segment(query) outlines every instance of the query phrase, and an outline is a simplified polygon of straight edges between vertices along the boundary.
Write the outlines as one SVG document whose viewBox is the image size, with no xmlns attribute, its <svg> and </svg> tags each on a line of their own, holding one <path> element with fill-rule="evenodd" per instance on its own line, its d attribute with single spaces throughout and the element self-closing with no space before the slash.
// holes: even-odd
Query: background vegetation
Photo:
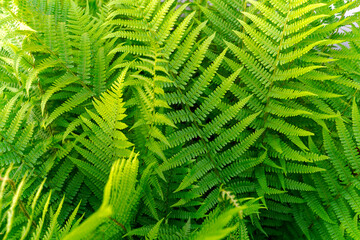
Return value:
<svg viewBox="0 0 360 240">
<path fill-rule="evenodd" d="M 0 164 L 3 169 L 0 173 L 0 239 L 230 239 L 360 239 L 359 217 L 360 211 L 360 115 L 358 107 L 360 100 L 360 33 L 357 27 L 358 15 L 345 17 L 345 12 L 359 6 L 360 1 L 326 0 L 216 0 L 179 3 L 174 0 L 91 0 L 87 1 L 61 0 L 1 0 L 0 5 Z M 338 31 L 343 26 L 351 27 L 351 32 Z"/>
</svg>

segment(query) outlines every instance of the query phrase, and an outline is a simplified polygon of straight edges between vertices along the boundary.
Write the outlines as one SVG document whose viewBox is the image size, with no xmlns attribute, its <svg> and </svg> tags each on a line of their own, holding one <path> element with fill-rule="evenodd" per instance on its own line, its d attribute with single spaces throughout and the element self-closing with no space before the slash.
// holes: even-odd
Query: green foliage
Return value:
<svg viewBox="0 0 360 240">
<path fill-rule="evenodd" d="M 21 197 L 27 190 L 29 186 L 29 179 L 27 174 L 25 174 L 18 185 L 9 177 L 14 174 L 13 165 L 12 165 L 7 169 L 2 171 L 0 195 L 1 197 L 1 233 L 4 239 L 52 239 L 53 237 L 62 238 L 78 225 L 81 218 L 74 222 L 79 209 L 79 204 L 74 210 L 69 217 L 65 224 L 61 225 L 59 223 L 58 218 L 63 206 L 64 199 L 63 197 L 58 206 L 54 206 L 51 203 L 51 192 L 48 194 L 42 194 L 45 181 L 40 184 L 38 188 L 34 190 L 31 196 L 30 196 L 25 203 Z"/>
<path fill-rule="evenodd" d="M 0 175 L 0 235 L 2 239 L 295 239 L 360 239 L 359 217 L 360 213 L 360 142 L 359 81 L 360 31 L 356 24 L 359 15 L 346 16 L 346 12 L 360 5 L 360 1 L 282 0 L 219 0 L 178 2 L 174 0 L 112 0 L 104 1 L 0 0 L 0 166 L 4 169 Z M 339 31 L 346 26 L 352 28 L 350 32 Z"/>
</svg>

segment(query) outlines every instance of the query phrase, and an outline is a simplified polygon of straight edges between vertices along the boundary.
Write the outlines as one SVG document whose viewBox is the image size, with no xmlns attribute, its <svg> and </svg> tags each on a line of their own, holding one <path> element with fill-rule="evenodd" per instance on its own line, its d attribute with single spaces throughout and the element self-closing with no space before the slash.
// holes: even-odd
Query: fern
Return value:
<svg viewBox="0 0 360 240">
<path fill-rule="evenodd" d="M 63 236 L 69 232 L 71 228 L 79 224 L 74 222 L 79 206 L 75 208 L 66 224 L 62 227 L 58 225 L 58 217 L 60 213 L 64 199 L 62 200 L 57 208 L 55 213 L 53 213 L 50 205 L 51 193 L 42 196 L 41 192 L 42 192 L 45 182 L 44 180 L 28 199 L 28 203 L 23 202 L 22 197 L 26 188 L 29 187 L 27 183 L 29 179 L 26 173 L 18 185 L 9 177 L 13 173 L 13 168 L 12 164 L 1 178 L 1 190 L 0 194 L 2 199 L 1 203 L 2 215 L 1 230 L 2 228 L 3 239 L 31 239 L 49 239 L 54 236 Z M 49 223 L 45 218 L 49 209 L 50 208 L 50 219 Z M 19 208 L 19 212 L 15 211 Z"/>
<path fill-rule="evenodd" d="M 88 110 L 86 115 L 80 116 L 84 131 L 80 136 L 74 135 L 75 140 L 78 144 L 73 145 L 70 142 L 70 147 L 77 151 L 83 158 L 87 159 L 87 162 L 71 156 L 70 160 L 74 163 L 93 185 L 97 187 L 96 193 L 100 193 L 104 187 L 106 182 L 107 176 L 110 171 L 111 166 L 114 161 L 120 158 L 129 156 L 130 152 L 128 148 L 132 146 L 122 131 L 127 125 L 121 121 L 126 117 L 124 105 L 122 101 L 122 87 L 126 72 L 125 70 L 113 85 L 113 87 L 101 95 L 99 100 L 94 100 L 93 105 L 95 112 Z M 96 197 L 101 198 L 101 196 Z"/>
<path fill-rule="evenodd" d="M 5 169 L 1 173 L 2 184 L 0 190 L 1 234 L 6 239 L 80 239 L 84 238 L 115 239 L 121 238 L 168 239 L 358 239 L 360 234 L 358 226 L 360 184 L 358 180 L 360 139 L 359 110 L 359 44 L 358 13 L 348 17 L 346 12 L 359 6 L 359 1 L 278 0 L 258 1 L 211 0 L 207 1 L 143 0 L 139 1 L 117 0 L 97 1 L 7 0 L 0 3 L 0 165 Z M 351 32 L 341 31 L 344 27 L 350 28 Z"/>
</svg>

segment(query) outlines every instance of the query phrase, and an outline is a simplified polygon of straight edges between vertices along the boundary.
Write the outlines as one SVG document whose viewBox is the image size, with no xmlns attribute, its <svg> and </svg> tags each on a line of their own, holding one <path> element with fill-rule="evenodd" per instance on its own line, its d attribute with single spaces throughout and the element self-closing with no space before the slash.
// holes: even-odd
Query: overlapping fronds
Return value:
<svg viewBox="0 0 360 240">
<path fill-rule="evenodd" d="M 122 131 L 128 126 L 122 121 L 126 117 L 124 104 L 122 97 L 122 92 L 126 70 L 124 70 L 109 90 L 100 95 L 99 99 L 93 99 L 93 110 L 87 109 L 85 114 L 80 117 L 79 125 L 80 123 L 84 130 L 82 134 L 78 136 L 74 134 L 75 138 L 75 143 L 71 142 L 66 145 L 69 149 L 73 148 L 79 155 L 79 157 L 68 157 L 80 170 L 87 178 L 83 180 L 85 184 L 89 182 L 89 188 L 95 188 L 94 193 L 101 200 L 101 191 L 105 186 L 106 180 L 113 162 L 119 158 L 128 157 L 130 153 L 129 149 L 132 145 L 128 140 Z M 66 131 L 70 132 L 75 129 L 71 128 Z M 87 160 L 82 160 L 82 158 Z"/>
<path fill-rule="evenodd" d="M 176 24 L 187 5 L 183 5 L 177 9 L 175 9 L 174 1 L 166 1 L 163 3 L 156 1 L 141 1 L 135 2 L 123 1 L 119 1 L 111 5 L 112 9 L 108 18 L 109 22 L 116 30 L 112 33 L 108 34 L 106 38 L 112 39 L 119 43 L 109 54 L 119 53 L 121 59 L 123 55 L 127 55 L 128 65 L 133 71 L 130 75 L 131 78 L 124 82 L 131 87 L 132 94 L 127 105 L 136 107 L 132 110 L 135 124 L 131 127 L 136 135 L 134 144 L 138 146 L 140 151 L 145 150 L 142 155 L 147 158 L 148 163 L 157 163 L 156 158 L 166 161 L 166 157 L 161 146 L 162 144 L 169 145 L 167 138 L 162 130 L 163 126 L 168 126 L 175 127 L 173 123 L 167 116 L 163 114 L 164 109 L 169 108 L 168 104 L 164 99 L 164 91 L 163 86 L 170 83 L 169 74 L 169 60 L 180 43 L 184 41 L 184 34 L 191 21 L 193 14 L 186 17 L 177 27 Z M 113 65 L 116 69 L 124 67 L 124 63 Z M 122 41 L 127 38 L 127 42 Z"/>
<path fill-rule="evenodd" d="M 2 169 L 0 178 L 1 182 L 0 192 L 1 228 L 2 239 L 31 239 L 35 240 L 44 239 L 51 239 L 55 237 L 61 239 L 71 231 L 75 227 L 79 224 L 81 218 L 76 221 L 79 205 L 74 209 L 65 224 L 61 225 L 58 219 L 63 206 L 64 198 L 60 201 L 59 205 L 54 206 L 51 202 L 51 192 L 46 194 L 42 194 L 45 182 L 45 180 L 38 186 L 28 198 L 24 198 L 24 194 L 29 186 L 29 182 L 30 180 L 27 173 L 26 173 L 18 184 L 11 178 L 14 174 L 15 170 L 11 164 L 6 170 Z"/>
<path fill-rule="evenodd" d="M 247 104 L 251 111 L 241 116 L 249 117 L 253 114 L 258 114 L 250 126 L 254 131 L 265 129 L 258 143 L 256 152 L 265 151 L 265 160 L 258 166 L 251 166 L 253 173 L 246 173 L 242 182 L 250 177 L 259 183 L 245 191 L 254 192 L 259 196 L 264 196 L 264 203 L 279 204 L 309 202 L 306 192 L 300 196 L 293 191 L 304 191 L 301 185 L 308 186 L 313 190 L 317 183 L 297 175 L 301 173 L 314 173 L 322 175 L 330 171 L 322 161 L 328 161 L 328 153 L 323 150 L 314 151 L 303 141 L 309 136 L 318 144 L 322 144 L 322 131 L 328 129 L 339 116 L 337 112 L 349 106 L 341 96 L 351 96 L 357 92 L 356 80 L 340 70 L 333 70 L 339 65 L 347 72 L 356 63 L 345 62 L 347 49 L 333 50 L 331 46 L 341 43 L 351 38 L 348 34 L 340 34 L 338 28 L 357 20 L 356 16 L 345 18 L 343 10 L 359 6 L 355 1 L 346 4 L 334 0 L 335 8 L 326 4 L 313 1 L 245 1 L 241 4 L 231 1 L 213 0 L 209 6 L 197 5 L 211 23 L 207 32 L 209 36 L 214 30 L 218 34 L 216 45 L 229 48 L 232 55 L 227 54 L 226 69 L 235 71 L 237 66 L 245 67 L 240 74 L 241 94 L 245 97 L 252 96 Z M 325 210 L 318 209 L 319 203 L 307 206 L 314 215 L 322 214 Z M 270 214 L 264 217 L 284 223 L 285 219 L 277 219 L 276 214 Z M 212 53 L 207 56 L 214 61 L 216 55 Z M 270 211 L 278 212 L 279 208 L 272 208 L 268 206 Z M 342 12 L 342 17 L 338 19 L 338 12 Z M 291 211 L 285 211 L 286 214 L 292 215 Z M 329 221 L 329 216 L 321 215 Z M 296 195 L 289 198 L 291 192 Z M 207 186 L 203 181 L 200 186 Z M 238 66 L 232 61 L 238 61 Z M 357 161 L 353 158 L 353 163 Z"/>
<path fill-rule="evenodd" d="M 0 0 L 0 166 L 9 169 L 2 172 L 0 194 L 1 229 L 0 235 L 6 239 L 119 239 L 123 238 L 168 239 L 353 239 L 359 239 L 360 189 L 357 177 L 360 170 L 359 79 L 360 31 L 357 25 L 359 13 L 349 16 L 348 11 L 360 6 L 360 1 L 282 0 L 212 0 L 208 1 L 108 0 L 104 1 Z"/>
</svg>

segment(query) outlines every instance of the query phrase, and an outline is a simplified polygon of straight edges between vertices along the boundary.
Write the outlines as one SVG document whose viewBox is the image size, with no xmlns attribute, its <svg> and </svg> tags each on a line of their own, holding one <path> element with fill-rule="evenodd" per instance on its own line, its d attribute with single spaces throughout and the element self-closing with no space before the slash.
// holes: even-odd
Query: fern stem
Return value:
<svg viewBox="0 0 360 240">
<path fill-rule="evenodd" d="M 19 205 L 20 209 L 28 220 L 31 221 L 33 227 L 36 229 L 37 225 L 36 224 L 32 219 L 30 215 L 27 211 L 24 204 L 20 198 L 19 201 Z M 12 179 L 8 178 L 4 178 L 0 176 L 0 181 L 5 181 L 10 183 L 11 189 L 14 194 L 16 193 L 16 185 L 14 181 Z"/>
<path fill-rule="evenodd" d="M 120 223 L 115 219 L 111 217 L 109 217 L 110 220 L 114 222 L 114 223 L 122 228 L 125 232 L 126 234 L 127 232 L 127 230 L 124 225 Z"/>
<path fill-rule="evenodd" d="M 273 62 L 277 65 L 275 65 L 270 78 L 270 84 L 268 88 L 268 90 L 265 107 L 264 108 L 264 112 L 265 110 L 269 104 L 270 100 L 269 93 L 271 90 L 274 84 L 274 83 L 272 80 L 273 77 L 277 69 L 279 64 L 277 62 L 280 56 L 281 47 L 284 40 L 285 29 L 287 25 L 288 21 L 288 17 L 291 12 L 291 9 L 287 14 L 283 28 L 281 33 L 281 37 L 277 52 L 275 62 Z M 263 126 L 265 126 L 269 115 L 269 112 L 265 112 L 264 115 L 263 122 Z M 263 141 L 265 137 L 265 133 L 264 131 L 262 138 Z"/>
<path fill-rule="evenodd" d="M 214 166 L 214 171 L 217 176 L 222 183 L 225 184 L 225 182 L 222 178 L 220 173 L 217 167 L 217 165 L 215 161 L 210 153 L 208 146 L 202 135 L 202 134 L 199 136 L 202 143 L 205 147 L 206 151 L 206 155 L 207 155 L 211 162 Z M 196 118 L 191 110 L 189 105 L 185 103 L 185 107 L 188 111 L 188 112 L 192 114 L 192 119 L 194 119 L 193 123 L 200 133 L 201 132 L 202 132 L 198 124 L 195 120 Z M 176 87 L 178 92 L 181 94 L 183 94 L 183 93 L 179 87 Z M 172 72 L 171 74 L 173 74 Z"/>
</svg>

